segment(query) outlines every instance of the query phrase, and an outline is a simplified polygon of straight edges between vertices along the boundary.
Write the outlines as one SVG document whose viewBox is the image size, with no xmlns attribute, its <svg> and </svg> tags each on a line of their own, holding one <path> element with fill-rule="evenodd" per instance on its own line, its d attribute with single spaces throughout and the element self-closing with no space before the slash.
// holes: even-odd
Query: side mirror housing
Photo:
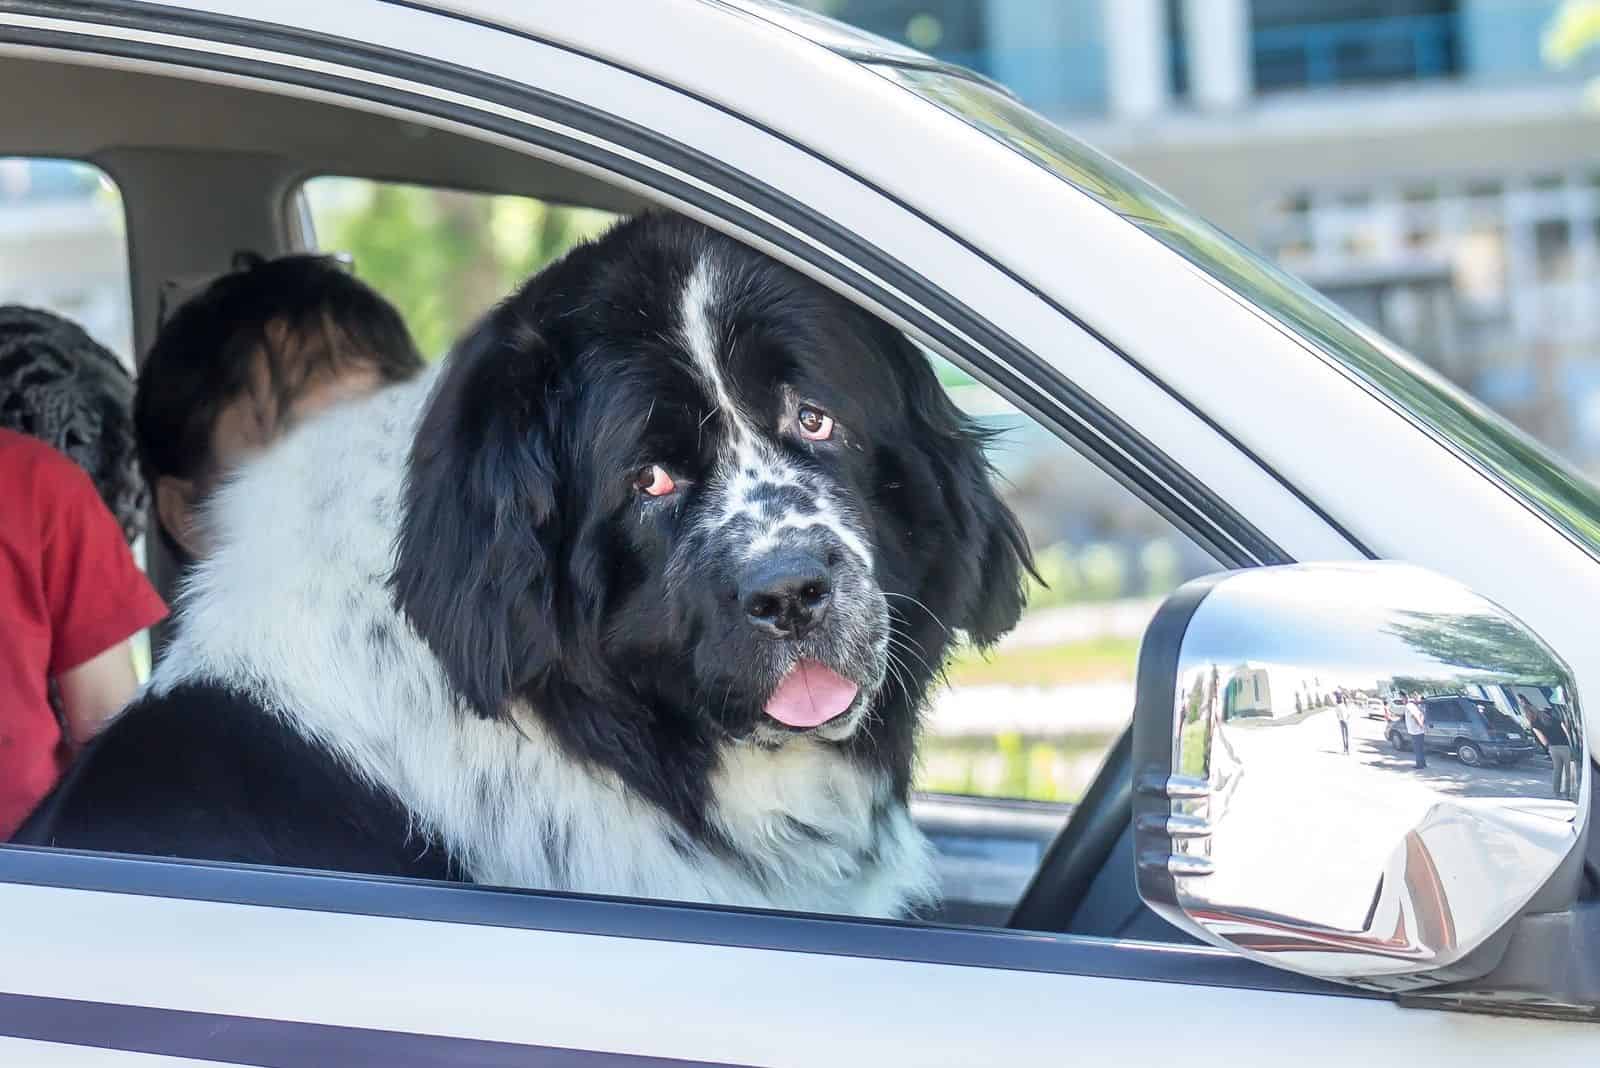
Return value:
<svg viewBox="0 0 1600 1068">
<path fill-rule="evenodd" d="M 1588 752 L 1572 674 L 1555 653 L 1514 616 L 1459 584 L 1423 569 L 1396 563 L 1341 563 L 1259 568 L 1200 579 L 1175 592 L 1152 620 L 1140 652 L 1133 746 L 1134 826 L 1138 887 L 1145 902 L 1173 924 L 1203 940 L 1289 971 L 1391 991 L 1414 991 L 1482 976 L 1496 967 L 1519 915 L 1569 907 L 1577 894 L 1591 790 Z"/>
</svg>

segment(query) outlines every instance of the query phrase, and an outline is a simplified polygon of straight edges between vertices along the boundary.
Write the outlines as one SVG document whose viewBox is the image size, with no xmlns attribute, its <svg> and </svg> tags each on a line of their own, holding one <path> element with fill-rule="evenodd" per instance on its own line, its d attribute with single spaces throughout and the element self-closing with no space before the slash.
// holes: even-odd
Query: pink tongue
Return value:
<svg viewBox="0 0 1600 1068">
<path fill-rule="evenodd" d="M 818 726 L 840 715 L 848 708 L 858 692 L 858 686 L 814 660 L 803 660 L 790 670 L 766 704 L 765 713 L 779 722 L 793 727 L 806 728 Z"/>
</svg>

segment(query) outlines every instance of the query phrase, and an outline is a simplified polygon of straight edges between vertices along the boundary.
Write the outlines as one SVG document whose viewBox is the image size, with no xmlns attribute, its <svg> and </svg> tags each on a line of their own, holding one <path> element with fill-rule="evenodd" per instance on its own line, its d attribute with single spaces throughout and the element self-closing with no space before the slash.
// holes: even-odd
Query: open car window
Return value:
<svg viewBox="0 0 1600 1068">
<path fill-rule="evenodd" d="M 1130 718 L 1138 639 L 1162 596 L 1218 563 L 1056 434 L 950 363 L 931 358 L 898 332 L 735 240 L 679 221 L 639 225 L 526 307 L 512 297 L 520 284 L 611 229 L 619 213 L 586 206 L 582 182 L 540 167 L 568 198 L 495 194 L 340 176 L 313 178 L 298 190 L 317 248 L 347 255 L 349 275 L 396 307 L 429 364 L 415 376 L 338 402 L 261 451 L 205 503 L 217 539 L 196 562 L 155 682 L 30 830 L 34 845 L 620 896 L 1001 925 Z M 806 646 L 779 663 L 745 631 L 788 642 L 851 611 L 856 638 Z M 817 531 L 837 541 L 808 554 L 825 575 L 771 575 L 746 566 L 760 549 L 787 567 Z M 186 259 L 215 275 L 250 238 L 226 236 Z M 284 801 L 263 828 L 235 807 L 241 793 Z M 282 185 L 262 180 L 263 211 L 283 214 Z M 174 841 L 162 814 L 201 813 Z M 439 359 L 452 349 L 475 369 L 463 380 Z M 116 739 L 169 760 L 138 765 Z M 881 642 L 882 666 L 845 662 Z M 650 700 L 631 720 L 615 711 L 643 692 Z M 902 687 L 897 707 L 876 701 L 883 686 Z M 732 628 L 740 642 L 695 644 Z M 708 608 L 682 592 L 716 591 Z"/>
<path fill-rule="evenodd" d="M 1162 598 L 1184 581 L 1217 568 L 1217 562 L 1088 460 L 963 370 L 923 350 L 948 396 L 988 437 L 986 453 L 1002 498 L 1021 520 L 1038 574 L 1026 580 L 1026 606 L 1018 624 L 991 649 L 958 646 L 930 689 L 913 771 L 916 818 L 939 852 L 945 920 L 1002 923 L 1132 715 L 1135 657 L 1143 630 Z M 493 196 L 330 176 L 306 182 L 303 193 L 319 247 L 349 256 L 354 270 L 401 308 L 426 355 L 439 355 L 489 306 L 506 296 L 517 282 L 613 224 L 615 215 L 514 196 Z M 913 666 L 923 655 L 915 647 L 895 653 L 902 665 Z"/>
</svg>

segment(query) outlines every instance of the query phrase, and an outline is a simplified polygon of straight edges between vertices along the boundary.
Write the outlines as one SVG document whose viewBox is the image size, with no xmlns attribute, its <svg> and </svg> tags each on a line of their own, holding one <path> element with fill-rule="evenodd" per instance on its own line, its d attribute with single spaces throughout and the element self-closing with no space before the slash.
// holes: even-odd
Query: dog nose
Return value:
<svg viewBox="0 0 1600 1068">
<path fill-rule="evenodd" d="M 825 617 L 831 598 L 832 584 L 827 570 L 820 561 L 806 553 L 778 553 L 763 557 L 746 568 L 739 585 L 740 603 L 750 624 L 764 635 L 777 638 L 799 638 L 813 630 Z"/>
</svg>

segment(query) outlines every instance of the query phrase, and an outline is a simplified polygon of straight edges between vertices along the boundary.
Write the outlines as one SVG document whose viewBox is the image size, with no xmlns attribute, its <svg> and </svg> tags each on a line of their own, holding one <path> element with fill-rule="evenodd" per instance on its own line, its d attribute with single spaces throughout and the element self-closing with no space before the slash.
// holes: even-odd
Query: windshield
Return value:
<svg viewBox="0 0 1600 1068">
<path fill-rule="evenodd" d="M 1600 490 L 1540 444 L 1432 372 L 1305 285 L 1196 216 L 1168 195 L 1080 142 L 1012 98 L 985 85 L 943 71 L 916 69 L 901 64 L 873 63 L 870 68 L 943 108 L 1104 204 L 1242 296 L 1338 366 L 1359 377 L 1404 412 L 1542 514 L 1577 543 L 1600 558 Z"/>
</svg>

